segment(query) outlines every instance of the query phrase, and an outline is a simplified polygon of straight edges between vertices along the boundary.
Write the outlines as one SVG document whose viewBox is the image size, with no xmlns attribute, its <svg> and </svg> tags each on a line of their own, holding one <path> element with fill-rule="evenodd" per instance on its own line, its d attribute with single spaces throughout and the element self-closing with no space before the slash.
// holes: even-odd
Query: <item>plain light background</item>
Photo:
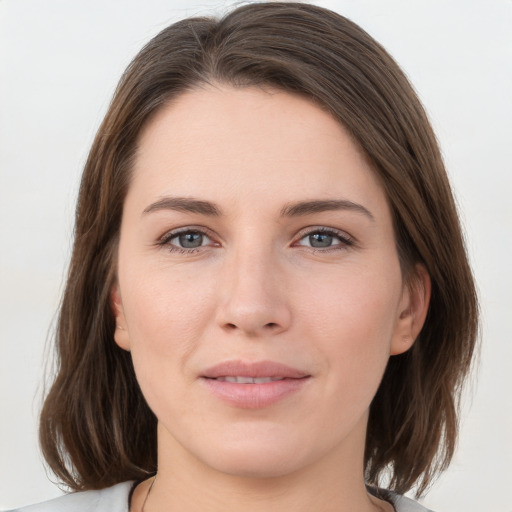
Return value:
<svg viewBox="0 0 512 512">
<path fill-rule="evenodd" d="M 71 244 L 73 212 L 80 173 L 95 132 L 105 112 L 116 83 L 126 65 L 147 40 L 173 21 L 195 14 L 223 14 L 232 2 L 169 0 L 0 0 L 0 479 L 0 509 L 44 500 L 61 494 L 45 473 L 37 444 L 37 416 L 41 401 L 45 347 L 58 304 Z M 385 46 L 407 73 L 428 111 L 438 137 L 455 190 L 467 236 L 470 255 L 480 291 L 483 317 L 481 361 L 465 400 L 460 445 L 452 465 L 423 501 L 436 512 L 512 512 L 512 409 L 510 400 L 512 351 L 509 323 L 512 311 L 512 2 L 508 0 L 371 0 L 329 0 L 312 2 L 332 9 L 354 20 Z"/>
</svg>

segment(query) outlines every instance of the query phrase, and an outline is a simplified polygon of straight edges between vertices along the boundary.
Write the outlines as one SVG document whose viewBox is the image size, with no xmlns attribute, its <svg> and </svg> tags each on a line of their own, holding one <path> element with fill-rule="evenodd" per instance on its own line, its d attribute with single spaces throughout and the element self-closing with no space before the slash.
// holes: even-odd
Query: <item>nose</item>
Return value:
<svg viewBox="0 0 512 512">
<path fill-rule="evenodd" d="M 291 311 L 288 303 L 289 299 L 284 281 L 284 272 L 272 254 L 270 249 L 264 250 L 260 248 L 257 252 L 252 250 L 241 251 L 226 260 L 223 275 L 222 291 L 217 310 L 217 323 L 224 330 L 228 332 L 236 332 L 253 338 L 279 334 L 287 330 L 291 323 Z"/>
</svg>

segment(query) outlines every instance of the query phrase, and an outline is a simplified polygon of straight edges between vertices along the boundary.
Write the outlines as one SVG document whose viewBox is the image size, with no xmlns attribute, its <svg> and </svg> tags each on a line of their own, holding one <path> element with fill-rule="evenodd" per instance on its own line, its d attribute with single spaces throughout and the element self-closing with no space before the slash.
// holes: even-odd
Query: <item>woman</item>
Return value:
<svg viewBox="0 0 512 512">
<path fill-rule="evenodd" d="M 76 493 L 25 510 L 113 510 L 139 512 L 214 510 L 289 510 L 412 511 L 425 509 L 400 495 L 415 486 L 420 495 L 452 458 L 457 430 L 457 397 L 471 362 L 477 328 L 477 302 L 454 203 L 435 138 L 423 110 L 409 83 L 389 55 L 359 27 L 335 13 L 307 4 L 262 3 L 240 7 L 222 19 L 188 19 L 167 28 L 143 49 L 126 71 L 94 143 L 84 170 L 77 211 L 74 249 L 57 332 L 60 368 L 41 415 L 41 444 L 50 468 Z"/>
</svg>

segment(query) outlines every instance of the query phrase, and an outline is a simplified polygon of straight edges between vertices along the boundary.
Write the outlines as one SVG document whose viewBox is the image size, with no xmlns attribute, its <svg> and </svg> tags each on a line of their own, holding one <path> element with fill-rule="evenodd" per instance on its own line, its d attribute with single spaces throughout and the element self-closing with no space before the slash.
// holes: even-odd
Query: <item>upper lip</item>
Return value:
<svg viewBox="0 0 512 512">
<path fill-rule="evenodd" d="M 277 362 L 271 361 L 245 362 L 240 360 L 230 360 L 215 365 L 205 370 L 201 376 L 207 378 L 214 378 L 232 376 L 242 376 L 255 378 L 274 377 L 301 379 L 310 375 L 306 372 Z"/>
</svg>

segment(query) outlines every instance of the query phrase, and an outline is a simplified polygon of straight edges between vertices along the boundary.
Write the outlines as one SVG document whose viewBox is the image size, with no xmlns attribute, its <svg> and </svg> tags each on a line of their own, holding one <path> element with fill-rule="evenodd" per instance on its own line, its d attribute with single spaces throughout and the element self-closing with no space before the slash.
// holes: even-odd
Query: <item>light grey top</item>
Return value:
<svg viewBox="0 0 512 512">
<path fill-rule="evenodd" d="M 134 482 L 127 481 L 102 490 L 93 490 L 71 493 L 42 503 L 24 507 L 6 512 L 129 512 L 129 495 Z M 389 492 L 389 495 L 397 512 L 432 512 L 411 499 Z"/>
</svg>

